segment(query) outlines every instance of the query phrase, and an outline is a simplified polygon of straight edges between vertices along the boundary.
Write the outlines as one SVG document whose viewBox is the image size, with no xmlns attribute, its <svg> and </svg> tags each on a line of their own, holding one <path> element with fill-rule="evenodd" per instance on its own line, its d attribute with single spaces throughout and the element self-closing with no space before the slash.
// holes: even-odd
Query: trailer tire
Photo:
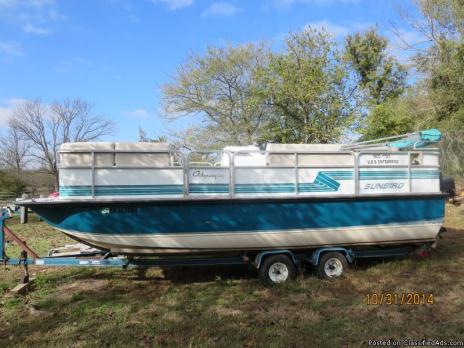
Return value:
<svg viewBox="0 0 464 348">
<path fill-rule="evenodd" d="M 293 279 L 296 275 L 296 269 L 294 263 L 287 255 L 279 254 L 277 255 L 272 255 L 266 258 L 262 263 L 259 269 L 259 278 L 262 284 L 266 286 L 273 286 L 285 283 Z"/>
<path fill-rule="evenodd" d="M 338 278 L 344 275 L 344 274 L 348 269 L 348 263 L 346 257 L 342 253 L 336 252 L 329 252 L 322 255 L 317 266 L 317 271 L 319 278 L 324 279 L 331 279 Z"/>
</svg>

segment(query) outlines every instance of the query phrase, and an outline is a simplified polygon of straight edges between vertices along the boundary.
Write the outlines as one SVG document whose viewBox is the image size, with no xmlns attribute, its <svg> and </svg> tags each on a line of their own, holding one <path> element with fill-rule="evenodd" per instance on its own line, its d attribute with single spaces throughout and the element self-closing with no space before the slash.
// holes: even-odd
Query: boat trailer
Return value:
<svg viewBox="0 0 464 348">
<path fill-rule="evenodd" d="M 7 207 L 0 211 L 0 262 L 5 265 L 21 266 L 24 271 L 20 283 L 24 285 L 30 282 L 28 265 L 44 266 L 98 267 L 140 268 L 180 266 L 196 266 L 249 265 L 258 270 L 262 282 L 267 285 L 283 282 L 295 276 L 298 270 L 303 270 L 306 263 L 317 268 L 320 278 L 328 278 L 340 276 L 349 263 L 353 263 L 355 259 L 364 258 L 388 257 L 403 256 L 409 254 L 415 250 L 413 246 L 395 247 L 378 249 L 354 250 L 342 247 L 326 247 L 302 251 L 298 253 L 288 250 L 274 250 L 262 251 L 249 256 L 244 252 L 241 256 L 227 257 L 174 257 L 150 258 L 119 256 L 114 256 L 108 251 L 97 249 L 80 244 L 69 245 L 65 247 L 52 249 L 46 257 L 41 257 L 36 253 L 18 236 L 6 226 L 5 221 L 13 215 Z M 21 251 L 19 258 L 10 258 L 6 255 L 5 248 L 7 241 L 17 243 Z M 285 278 L 280 277 L 283 266 L 287 271 Z M 74 248 L 79 250 L 72 252 L 67 251 Z M 273 277 L 274 272 L 277 276 Z"/>
</svg>

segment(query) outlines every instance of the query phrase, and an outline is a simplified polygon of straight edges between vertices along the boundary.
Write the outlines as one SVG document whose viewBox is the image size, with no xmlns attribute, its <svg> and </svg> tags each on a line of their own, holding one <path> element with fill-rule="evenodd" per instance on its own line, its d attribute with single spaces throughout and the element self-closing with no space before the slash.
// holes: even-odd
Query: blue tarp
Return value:
<svg viewBox="0 0 464 348">
<path fill-rule="evenodd" d="M 420 133 L 421 140 L 426 141 L 430 141 L 437 142 L 441 140 L 441 132 L 437 129 L 433 129 L 426 130 L 418 132 Z"/>
<path fill-rule="evenodd" d="M 403 139 L 389 143 L 389 146 L 396 147 L 401 149 L 408 148 L 420 148 L 428 145 L 431 143 L 437 142 L 441 140 L 441 132 L 437 129 L 430 129 L 428 130 L 420 131 L 404 139 Z"/>
</svg>

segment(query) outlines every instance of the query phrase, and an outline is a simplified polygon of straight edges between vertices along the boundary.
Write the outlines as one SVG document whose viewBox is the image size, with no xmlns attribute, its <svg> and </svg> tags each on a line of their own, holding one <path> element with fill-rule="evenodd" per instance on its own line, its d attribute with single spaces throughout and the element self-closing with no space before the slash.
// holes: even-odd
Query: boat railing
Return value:
<svg viewBox="0 0 464 348">
<path fill-rule="evenodd" d="M 313 169 L 321 173 L 325 169 L 327 174 L 339 169 L 345 173 L 350 172 L 349 179 L 344 178 L 345 182 L 352 181 L 353 191 L 345 194 L 364 195 L 369 194 L 361 190 L 361 171 L 396 169 L 406 171 L 405 180 L 407 177 L 407 192 L 412 193 L 412 171 L 417 168 L 439 171 L 438 159 L 436 163 L 424 163 L 421 156 L 425 154 L 438 156 L 440 152 L 430 149 L 420 149 L 408 151 L 389 151 L 373 149 L 362 151 L 260 151 L 251 150 L 241 151 L 198 151 L 186 154 L 176 150 L 169 151 L 169 165 L 145 165 L 141 166 L 129 165 L 97 165 L 96 158 L 98 154 L 112 153 L 151 154 L 164 154 L 168 152 L 155 150 L 143 151 L 108 150 L 84 151 L 61 151 L 61 153 L 86 153 L 91 155 L 91 166 L 67 166 L 62 169 L 91 169 L 91 196 L 96 198 L 96 171 L 103 169 L 125 169 L 148 170 L 177 173 L 170 176 L 178 178 L 178 184 L 183 186 L 183 197 L 214 194 L 206 190 L 195 192 L 191 189 L 191 185 L 201 186 L 200 182 L 210 185 L 217 181 L 216 186 L 227 186 L 227 190 L 221 187 L 222 191 L 214 193 L 215 195 L 235 197 L 241 193 L 237 191 L 237 185 L 243 185 L 243 181 L 239 183 L 236 178 L 249 176 L 257 184 L 266 183 L 278 171 L 282 172 L 284 176 L 292 180 L 288 184 L 294 192 L 286 191 L 278 195 L 296 195 L 305 194 L 300 189 L 302 175 Z M 260 154 L 265 156 L 265 165 L 237 165 L 236 160 L 239 155 Z M 345 156 L 348 158 L 338 163 L 311 163 L 311 155 L 318 159 L 322 156 Z M 281 163 L 272 163 L 272 156 L 286 156 Z M 383 159 L 382 164 L 375 162 L 376 156 Z M 225 155 L 228 160 L 226 166 L 222 160 Z M 211 160 L 203 160 L 202 156 L 206 158 L 211 158 Z M 370 162 L 364 158 L 369 157 Z M 394 161 L 390 165 L 388 161 Z"/>
</svg>

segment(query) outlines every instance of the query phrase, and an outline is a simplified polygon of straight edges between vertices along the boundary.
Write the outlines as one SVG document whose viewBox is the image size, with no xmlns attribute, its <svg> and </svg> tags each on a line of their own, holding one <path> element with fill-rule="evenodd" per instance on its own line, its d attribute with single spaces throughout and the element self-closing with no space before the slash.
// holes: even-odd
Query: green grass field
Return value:
<svg viewBox="0 0 464 348">
<path fill-rule="evenodd" d="M 310 273 L 300 277 L 289 285 L 271 289 L 265 288 L 258 282 L 256 274 L 245 267 L 222 267 L 151 269 L 144 275 L 135 270 L 72 268 L 30 268 L 36 279 L 35 288 L 25 296 L 13 296 L 8 292 L 17 282 L 21 274 L 20 268 L 0 266 L 0 347 L 63 346 L 81 347 L 94 346 L 210 346 L 229 347 L 366 346 L 369 339 L 388 338 L 403 339 L 407 338 L 464 339 L 464 209 L 448 205 L 446 215 L 446 226 L 449 230 L 429 259 L 413 258 L 359 264 L 343 279 L 332 281 L 322 281 Z M 33 218 L 31 223 L 22 226 L 15 220 L 7 221 L 10 228 L 27 240 L 31 247 L 42 254 L 52 247 L 60 246 L 72 241 Z M 434 303 L 422 305 L 366 305 L 367 295 L 373 293 L 387 294 L 420 293 L 433 296 Z M 18 255 L 18 249 L 11 245 L 6 252 L 12 257 Z"/>
</svg>

